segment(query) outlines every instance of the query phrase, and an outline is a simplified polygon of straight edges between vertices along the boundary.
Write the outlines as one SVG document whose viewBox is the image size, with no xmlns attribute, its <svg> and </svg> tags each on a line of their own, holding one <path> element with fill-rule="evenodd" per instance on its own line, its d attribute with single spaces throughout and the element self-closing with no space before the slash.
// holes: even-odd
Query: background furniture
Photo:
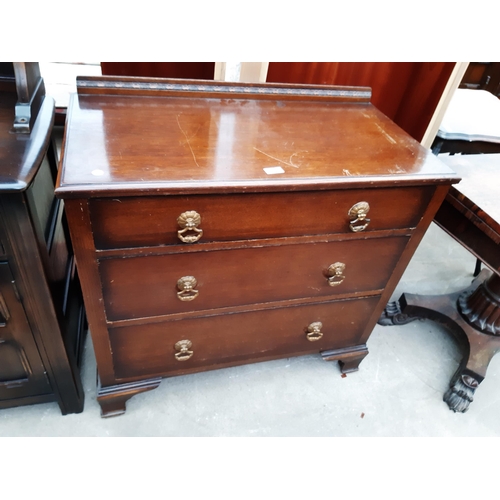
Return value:
<svg viewBox="0 0 500 500">
<path fill-rule="evenodd" d="M 385 114 L 418 141 L 421 141 L 428 126 L 455 65 L 451 62 L 271 62 L 268 67 L 267 82 L 280 83 L 315 84 L 323 84 L 349 86 L 365 86 L 372 88 L 372 103 Z M 101 62 L 102 75 L 176 78 L 214 80 L 215 62 Z"/>
<path fill-rule="evenodd" d="M 497 97 L 500 97 L 500 62 L 470 62 L 461 82 L 460 88 L 469 89 L 480 89 L 488 91 Z"/>
<path fill-rule="evenodd" d="M 227 83 L 104 77 L 78 79 L 78 93 L 70 103 L 64 153 L 56 194 L 65 200 L 101 381 L 97 396 L 104 417 L 124 413 L 125 403 L 132 395 L 158 387 L 161 378 L 246 363 L 317 352 L 326 360 L 339 361 L 344 372 L 354 371 L 368 352 L 366 342 L 392 292 L 450 186 L 458 177 L 369 103 L 370 89 L 322 86 Z"/>
<path fill-rule="evenodd" d="M 434 113 L 455 65 L 449 62 L 269 62 L 267 82 L 322 84 L 353 86 L 366 86 L 372 89 L 372 104 L 375 106 L 415 139 L 421 141 Z"/>
<path fill-rule="evenodd" d="M 102 75 L 107 76 L 130 76 L 153 77 L 193 79 L 214 80 L 215 62 L 101 62 Z"/>
<path fill-rule="evenodd" d="M 464 352 L 463 360 L 451 382 L 450 388 L 443 397 L 453 411 L 466 412 L 473 399 L 473 394 L 485 376 L 489 362 L 500 348 L 500 210 L 500 156 L 492 153 L 500 153 L 500 100 L 486 90 L 472 90 L 468 88 L 458 88 L 453 96 L 432 147 L 433 153 L 451 153 L 439 156 L 463 178 L 460 184 L 452 188 L 436 215 L 435 222 L 478 258 L 474 276 L 479 274 L 481 263 L 485 263 L 494 273 L 484 270 L 467 290 L 443 296 L 421 296 L 404 293 L 398 301 L 388 304 L 380 324 L 404 324 L 417 318 L 426 318 L 445 324 L 462 345 Z"/>
<path fill-rule="evenodd" d="M 455 336 L 464 349 L 464 357 L 443 398 L 453 411 L 463 412 L 467 411 L 477 388 L 484 379 L 490 361 L 500 349 L 500 204 L 500 156 L 495 154 L 445 156 L 441 158 L 463 178 L 459 185 L 452 187 L 435 217 L 436 223 L 489 267 L 490 271 L 484 270 L 469 288 L 449 295 L 437 296 L 422 296 L 404 293 L 397 303 L 389 304 L 381 324 L 403 324 L 417 318 L 427 318 L 444 324 Z"/>
<path fill-rule="evenodd" d="M 500 100 L 488 91 L 464 89 L 459 88 L 455 92 L 447 109 L 432 146 L 432 151 L 436 154 L 450 153 L 471 154 L 494 153 L 500 152 Z"/>
<path fill-rule="evenodd" d="M 27 87 L 39 89 L 43 86 L 36 63 L 20 63 L 20 68 L 4 62 L 0 86 L 0 408 L 30 404 L 57 401 L 63 414 L 82 412 L 84 396 L 79 374 L 85 319 L 82 298 L 64 218 L 63 203 L 54 197 L 54 186 L 57 169 L 55 149 L 51 147 L 51 133 L 54 116 L 54 100 L 34 91 L 35 99 L 27 98 L 23 104 L 30 108 L 19 114 L 20 97 L 19 88 L 23 84 L 14 77 L 22 73 L 31 84 Z M 14 123 L 20 123 L 18 116 L 25 117 L 24 127 L 15 127 Z"/>
</svg>

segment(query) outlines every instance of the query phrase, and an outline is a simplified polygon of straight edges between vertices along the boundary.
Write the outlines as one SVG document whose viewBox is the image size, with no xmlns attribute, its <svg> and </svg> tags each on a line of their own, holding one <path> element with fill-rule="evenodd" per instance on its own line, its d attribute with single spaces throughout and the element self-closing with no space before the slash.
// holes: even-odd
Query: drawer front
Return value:
<svg viewBox="0 0 500 500">
<path fill-rule="evenodd" d="M 165 315 L 169 314 L 308 297 L 323 297 L 341 294 L 380 290 L 384 288 L 407 242 L 408 237 L 398 237 L 289 245 L 162 255 L 106 259 L 99 262 L 107 319 L 111 321 Z M 186 280 L 177 281 L 187 277 L 195 277 L 196 283 L 186 290 Z M 330 265 L 337 263 L 345 264 L 345 269 L 337 266 L 329 272 Z"/>
<path fill-rule="evenodd" d="M 291 307 L 255 312 L 248 312 L 201 318 L 170 321 L 139 326 L 110 328 L 110 339 L 116 378 L 124 378 L 143 376 L 172 375 L 216 367 L 220 363 L 243 363 L 268 358 L 310 353 L 356 345 L 379 297 L 372 298 L 328 302 L 306 306 Z M 319 336 L 318 331 L 323 334 L 317 341 L 308 340 L 308 334 L 313 338 Z M 311 325 L 319 322 L 321 325 Z"/>
<path fill-rule="evenodd" d="M 368 214 L 370 222 L 365 231 L 370 232 L 378 230 L 416 227 L 434 191 L 434 186 L 418 187 L 260 194 L 182 196 L 108 199 L 92 199 L 89 204 L 96 249 L 106 249 L 179 244 L 189 244 L 181 241 L 180 237 L 191 235 L 198 238 L 197 243 L 338 233 L 351 233 L 349 211 L 357 202 L 367 201 L 370 207 Z M 178 232 L 187 229 L 178 223 L 178 217 L 189 211 L 196 211 L 201 218 L 195 230 L 187 230 L 179 236 Z"/>
</svg>

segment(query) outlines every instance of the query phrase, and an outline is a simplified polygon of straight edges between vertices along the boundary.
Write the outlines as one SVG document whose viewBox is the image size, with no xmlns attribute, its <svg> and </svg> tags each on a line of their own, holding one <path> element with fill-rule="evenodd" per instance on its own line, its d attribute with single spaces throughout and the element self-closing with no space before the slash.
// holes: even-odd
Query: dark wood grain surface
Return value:
<svg viewBox="0 0 500 500">
<path fill-rule="evenodd" d="M 131 193 L 140 183 L 143 193 L 187 191 L 198 192 L 215 188 L 237 191 L 262 190 L 304 189 L 308 185 L 323 186 L 348 185 L 355 188 L 356 183 L 385 180 L 389 183 L 424 181 L 441 183 L 453 178 L 454 173 L 369 103 L 363 102 L 338 104 L 339 98 L 316 100 L 298 94 L 293 101 L 288 94 L 274 96 L 274 100 L 238 95 L 238 99 L 220 98 L 215 94 L 212 98 L 153 96 L 134 102 L 127 95 L 74 95 L 70 105 L 58 194 L 64 197 L 75 196 L 79 193 L 113 196 L 118 192 Z M 268 174 L 264 168 L 280 167 L 282 173 Z"/>
<path fill-rule="evenodd" d="M 356 345 L 365 323 L 379 297 L 329 302 L 299 307 L 280 308 L 269 310 L 186 320 L 110 329 L 110 338 L 117 377 L 128 378 L 158 375 L 176 375 L 194 372 L 228 363 L 240 364 L 245 362 L 276 358 L 288 355 L 311 353 L 339 347 Z M 175 357 L 175 342 L 186 338 L 192 341 L 193 357 L 186 362 L 179 362 Z M 308 326 L 314 322 L 321 322 L 323 337 L 317 341 L 311 342 L 306 337 Z"/>
<path fill-rule="evenodd" d="M 324 352 L 327 360 L 341 361 L 341 370 L 354 372 L 367 353 L 366 341 L 425 231 L 457 175 L 369 103 L 370 89 L 311 86 L 240 84 L 105 77 L 80 81 L 70 107 L 57 192 L 65 200 L 101 381 L 98 396 L 104 417 L 124 413 L 126 399 L 158 386 L 160 377 L 314 352 Z M 196 210 L 196 238 L 190 242 L 183 239 L 179 215 Z M 325 335 L 315 343 L 307 339 L 308 324 L 322 321 Z M 355 222 L 349 210 L 361 201 L 370 204 L 370 211 Z M 336 286 L 330 286 L 328 268 L 335 263 L 345 264 Z M 191 276 L 197 281 L 185 302 L 178 280 Z M 194 355 L 178 360 L 178 340 L 192 343 Z"/>
<path fill-rule="evenodd" d="M 411 228 L 418 224 L 420 211 L 425 209 L 435 190 L 434 186 L 422 187 L 321 191 L 312 191 L 289 193 L 248 193 L 244 195 L 228 194 L 221 197 L 216 195 L 131 197 L 92 199 L 89 204 L 96 248 L 105 249 L 179 244 L 177 219 L 183 212 L 194 210 L 201 215 L 200 229 L 204 232 L 197 244 L 210 242 L 341 233 L 351 235 L 349 211 L 357 202 L 366 201 L 370 207 L 369 216 L 370 222 L 365 232 Z M 399 210 L 392 210 L 396 204 Z"/>
<path fill-rule="evenodd" d="M 384 288 L 409 237 L 372 239 L 368 252 L 365 240 L 295 245 L 271 246 L 230 250 L 158 256 L 106 259 L 99 262 L 108 320 L 156 316 L 189 311 L 197 311 L 246 304 L 267 303 L 290 299 L 310 297 L 319 298 L 339 294 L 380 291 Z M 181 301 L 177 296 L 177 280 L 184 276 L 194 276 L 197 281 L 198 296 L 193 301 Z M 336 262 L 342 262 L 345 266 L 345 280 L 335 287 L 329 286 L 327 269 Z M 142 278 L 138 280 L 137 269 L 141 270 Z"/>
<path fill-rule="evenodd" d="M 49 146 L 54 115 L 54 102 L 52 98 L 39 96 L 42 104 L 29 133 L 14 132 L 13 125 L 17 99 L 15 91 L 0 92 L 0 244 L 1 248 L 0 297 L 1 310 L 0 347 L 0 408 L 57 401 L 63 414 L 81 412 L 83 408 L 84 394 L 80 378 L 81 347 L 84 339 L 85 318 L 77 275 L 64 224 L 63 202 L 54 198 L 54 181 L 56 176 L 57 162 Z"/>
<path fill-rule="evenodd" d="M 16 134 L 11 131 L 15 116 L 14 110 L 17 99 L 17 94 L 8 92 L 2 92 L 0 98 L 0 147 L 0 189 L 3 193 L 24 191 L 32 181 L 47 149 L 54 119 L 54 100 L 50 97 L 45 97 L 31 134 Z"/>
</svg>

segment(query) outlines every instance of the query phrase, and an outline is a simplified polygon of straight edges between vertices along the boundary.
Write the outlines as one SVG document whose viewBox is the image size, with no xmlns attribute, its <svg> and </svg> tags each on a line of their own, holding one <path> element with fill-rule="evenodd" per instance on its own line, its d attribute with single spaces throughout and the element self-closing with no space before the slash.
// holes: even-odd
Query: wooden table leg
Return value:
<svg viewBox="0 0 500 500">
<path fill-rule="evenodd" d="M 484 269 L 470 287 L 460 292 L 446 295 L 428 296 L 403 293 L 397 304 L 390 303 L 378 323 L 385 325 L 390 324 L 390 317 L 392 313 L 395 319 L 392 324 L 402 324 L 419 318 L 433 320 L 443 325 L 452 332 L 463 348 L 464 356 L 458 369 L 451 381 L 450 386 L 443 399 L 454 412 L 466 412 L 480 383 L 484 380 L 488 366 L 492 358 L 500 349 L 500 277 Z"/>
</svg>

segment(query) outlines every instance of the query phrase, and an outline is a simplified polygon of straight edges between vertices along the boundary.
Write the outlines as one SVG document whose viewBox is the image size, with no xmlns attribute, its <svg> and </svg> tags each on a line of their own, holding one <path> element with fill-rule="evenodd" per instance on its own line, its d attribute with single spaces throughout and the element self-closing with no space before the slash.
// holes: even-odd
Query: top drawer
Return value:
<svg viewBox="0 0 500 500">
<path fill-rule="evenodd" d="M 370 221 L 364 232 L 389 229 L 411 228 L 417 225 L 434 192 L 435 186 L 420 187 L 388 188 L 333 191 L 313 191 L 286 193 L 273 193 L 143 197 L 134 197 L 90 199 L 89 206 L 96 249 L 107 249 L 182 244 L 189 244 L 189 236 L 197 243 L 254 239 L 352 232 L 351 223 L 357 215 L 349 215 L 351 208 L 359 202 L 366 202 L 370 205 L 367 217 Z M 196 212 L 199 216 L 191 230 L 178 220 L 185 212 Z M 359 229 L 367 221 L 359 220 L 352 224 Z"/>
</svg>

